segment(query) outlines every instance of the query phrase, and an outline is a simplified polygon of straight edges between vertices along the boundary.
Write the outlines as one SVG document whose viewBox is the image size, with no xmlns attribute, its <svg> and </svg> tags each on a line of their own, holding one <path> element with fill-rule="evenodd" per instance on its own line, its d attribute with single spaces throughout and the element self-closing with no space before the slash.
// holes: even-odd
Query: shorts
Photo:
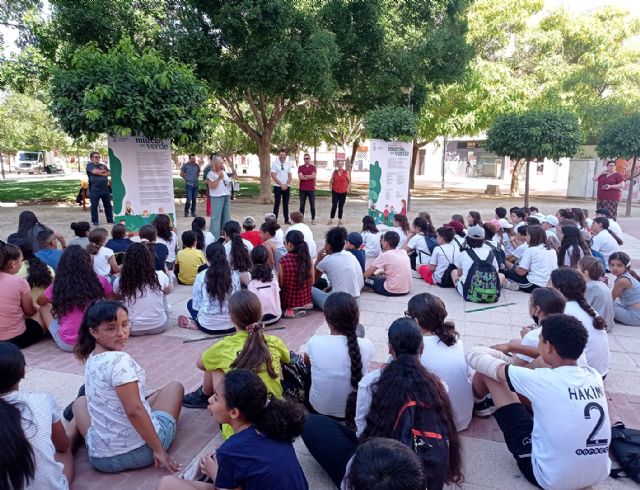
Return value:
<svg viewBox="0 0 640 490">
<path fill-rule="evenodd" d="M 533 418 L 521 403 L 514 403 L 498 408 L 493 414 L 503 434 L 508 449 L 515 458 L 517 465 L 521 472 L 529 482 L 536 486 L 540 486 L 537 481 L 534 474 L 531 460 L 532 448 L 531 436 L 533 429 Z"/>
<path fill-rule="evenodd" d="M 93 457 L 89 454 L 89 461 L 93 468 L 104 473 L 117 473 L 129 470 L 142 468 L 150 466 L 154 464 L 153 451 L 146 443 L 142 446 L 122 454 L 106 457 Z M 175 437 L 176 433 L 176 422 L 172 415 L 165 411 L 152 411 L 159 423 L 158 435 L 165 450 L 169 448 Z"/>
</svg>

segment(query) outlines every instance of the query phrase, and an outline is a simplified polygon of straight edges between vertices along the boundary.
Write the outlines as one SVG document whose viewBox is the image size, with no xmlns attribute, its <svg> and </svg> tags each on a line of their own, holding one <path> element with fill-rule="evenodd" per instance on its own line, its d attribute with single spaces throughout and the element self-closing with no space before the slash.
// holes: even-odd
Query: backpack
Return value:
<svg viewBox="0 0 640 490">
<path fill-rule="evenodd" d="M 610 473 L 611 478 L 621 478 L 621 473 L 623 473 L 637 483 L 640 483 L 640 430 L 626 428 L 622 422 L 618 422 L 612 426 L 611 435 L 610 451 L 614 458 L 620 465 L 621 469 L 612 469 Z"/>
<path fill-rule="evenodd" d="M 404 404 L 399 411 L 391 436 L 413 450 L 421 460 L 427 480 L 427 489 L 432 490 L 441 490 L 447 479 L 449 464 L 449 450 L 450 442 L 448 434 L 448 430 L 439 414 L 428 404 L 411 400 Z"/>
<path fill-rule="evenodd" d="M 605 272 L 608 271 L 608 265 L 605 260 L 603 254 L 598 251 L 591 249 L 591 253 L 593 257 L 597 258 L 600 261 L 604 268 Z"/>
<path fill-rule="evenodd" d="M 496 260 L 498 264 L 498 270 L 504 271 L 506 267 L 506 255 L 504 251 L 501 246 L 493 243 L 489 240 L 484 242 L 494 251 Z"/>
<path fill-rule="evenodd" d="M 497 302 L 500 296 L 500 282 L 498 274 L 493 264 L 494 256 L 494 251 L 491 250 L 486 260 L 481 260 L 472 248 L 465 250 L 473 260 L 473 264 L 468 272 L 463 288 L 463 296 L 466 301 L 477 303 L 493 303 Z"/>
<path fill-rule="evenodd" d="M 449 263 L 449 265 L 443 274 L 439 287 L 444 288 L 453 288 L 454 286 L 453 281 L 451 277 L 451 272 L 457 269 L 454 263 L 455 251 L 455 246 L 454 249 L 453 254 L 451 259 L 448 258 L 445 253 L 443 248 L 440 246 L 442 253 Z"/>
</svg>

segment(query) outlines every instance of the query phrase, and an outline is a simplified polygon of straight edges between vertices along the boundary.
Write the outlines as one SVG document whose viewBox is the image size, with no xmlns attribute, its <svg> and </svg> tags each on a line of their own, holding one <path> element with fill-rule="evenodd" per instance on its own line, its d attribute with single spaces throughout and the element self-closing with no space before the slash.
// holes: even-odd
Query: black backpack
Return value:
<svg viewBox="0 0 640 490">
<path fill-rule="evenodd" d="M 620 465 L 621 469 L 612 469 L 610 475 L 614 478 L 621 478 L 623 473 L 637 483 L 640 483 L 640 430 L 626 428 L 622 422 L 618 422 L 612 426 L 611 435 L 610 451 L 614 458 Z"/>
<path fill-rule="evenodd" d="M 444 288 L 452 288 L 455 286 L 451 277 L 451 272 L 457 269 L 454 263 L 455 251 L 455 246 L 451 259 L 447 256 L 442 247 L 440 246 L 442 253 L 449 263 L 448 267 L 443 274 L 439 287 Z"/>
<path fill-rule="evenodd" d="M 498 301 L 501 287 L 498 273 L 493 265 L 495 255 L 493 250 L 490 251 L 486 260 L 481 260 L 472 248 L 468 248 L 466 251 L 473 260 L 473 264 L 468 272 L 463 288 L 463 296 L 466 301 L 477 303 L 494 303 Z"/>
<path fill-rule="evenodd" d="M 498 270 L 504 271 L 506 267 L 506 256 L 505 252 L 500 245 L 496 245 L 489 240 L 484 242 L 494 251 L 496 260 L 498 264 Z"/>
<path fill-rule="evenodd" d="M 441 490 L 446 482 L 449 468 L 449 450 L 450 442 L 448 434 L 448 430 L 439 414 L 428 404 L 414 401 L 410 401 L 402 406 L 397 417 L 391 436 L 413 450 L 419 457 L 422 463 L 427 480 L 427 489 L 432 490 Z"/>
</svg>

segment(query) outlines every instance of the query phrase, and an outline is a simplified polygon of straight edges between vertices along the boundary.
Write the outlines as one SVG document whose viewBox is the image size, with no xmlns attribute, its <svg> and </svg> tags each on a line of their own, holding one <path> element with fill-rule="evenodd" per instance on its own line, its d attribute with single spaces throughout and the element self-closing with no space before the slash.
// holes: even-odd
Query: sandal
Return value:
<svg viewBox="0 0 640 490">
<path fill-rule="evenodd" d="M 306 315 L 306 311 L 302 310 L 298 310 L 290 308 L 286 309 L 283 315 L 283 317 L 289 319 L 293 319 L 301 317 Z"/>
<path fill-rule="evenodd" d="M 198 330 L 196 323 L 193 319 L 191 319 L 184 315 L 180 315 L 178 318 L 178 326 L 185 329 L 190 330 Z"/>
</svg>

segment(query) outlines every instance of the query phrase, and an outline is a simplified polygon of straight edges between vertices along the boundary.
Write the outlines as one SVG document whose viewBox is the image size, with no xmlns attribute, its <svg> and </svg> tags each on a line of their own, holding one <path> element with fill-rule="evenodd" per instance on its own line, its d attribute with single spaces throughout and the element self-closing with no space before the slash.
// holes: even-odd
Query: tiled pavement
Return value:
<svg viewBox="0 0 640 490">
<path fill-rule="evenodd" d="M 478 305 L 464 303 L 454 291 L 434 288 L 419 280 L 414 280 L 413 294 L 427 290 L 440 296 L 447 306 L 450 319 L 454 320 L 466 346 L 478 344 L 490 345 L 516 336 L 521 326 L 530 323 L 527 312 L 528 295 L 505 290 L 499 308 L 474 312 Z M 200 373 L 194 366 L 196 357 L 211 341 L 184 342 L 206 336 L 174 327 L 164 334 L 153 337 L 132 338 L 126 348 L 147 371 L 149 390 L 158 387 L 170 380 L 180 380 L 188 391 L 199 385 Z M 532 487 L 523 480 L 505 447 L 494 419 L 474 419 L 470 428 L 463 432 L 465 488 L 523 489 Z M 622 420 L 629 426 L 640 427 L 640 329 L 617 325 L 610 335 L 612 362 L 610 374 L 605 382 L 612 421 Z M 63 406 L 73 398 L 82 381 L 83 368 L 71 355 L 61 352 L 48 340 L 25 350 L 29 371 L 22 388 L 50 391 Z M 364 292 L 361 302 L 362 322 L 367 328 L 367 336 L 375 345 L 374 362 L 381 363 L 387 358 L 386 333 L 387 326 L 406 309 L 407 298 L 383 298 Z M 81 449 L 77 454 L 76 477 L 72 489 L 110 488 L 114 489 L 152 489 L 164 472 L 153 468 L 116 475 L 99 474 L 88 466 L 85 449 Z M 180 417 L 178 435 L 169 452 L 178 460 L 187 464 L 215 437 L 217 431 L 208 412 L 184 409 Z M 270 333 L 280 336 L 292 350 L 301 350 L 307 339 L 316 332 L 327 332 L 321 312 L 312 312 L 302 319 L 282 320 L 278 325 L 286 328 Z M 302 443 L 298 440 L 296 448 L 312 489 L 328 489 L 332 487 L 326 476 L 308 454 Z M 626 233 L 624 249 L 640 264 L 640 219 L 620 219 Z M 190 293 L 189 288 L 180 286 L 169 297 L 173 318 L 186 312 L 185 305 Z M 444 222 L 454 212 L 449 203 L 438 201 L 425 202 L 436 223 Z M 459 203 L 463 209 L 477 209 L 486 214 L 497 205 L 510 206 L 509 201 L 493 202 L 480 198 Z M 60 210 L 43 211 L 36 209 L 37 215 L 48 214 L 49 220 L 41 219 L 44 223 L 68 224 L 77 210 L 64 210 L 64 217 L 59 217 Z M 7 217 L 13 220 L 19 210 L 0 209 L 0 236 L 8 234 Z M 235 203 L 234 218 L 242 218 L 243 212 L 259 216 L 255 203 Z M 351 210 L 346 220 L 351 229 L 355 229 L 364 204 L 352 204 L 357 210 Z M 597 488 L 631 488 L 632 483 L 609 480 Z M 543 205 L 550 212 L 569 203 L 548 202 Z M 317 225 L 314 229 L 318 241 L 326 227 Z"/>
</svg>

